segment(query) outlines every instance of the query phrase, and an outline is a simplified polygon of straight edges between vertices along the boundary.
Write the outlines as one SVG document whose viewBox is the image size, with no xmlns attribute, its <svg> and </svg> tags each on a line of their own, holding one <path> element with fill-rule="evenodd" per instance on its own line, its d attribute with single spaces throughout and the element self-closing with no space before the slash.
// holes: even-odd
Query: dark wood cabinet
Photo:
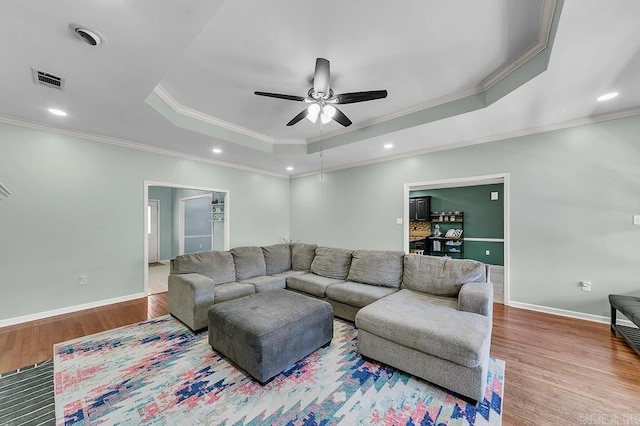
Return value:
<svg viewBox="0 0 640 426">
<path fill-rule="evenodd" d="M 409 221 L 430 221 L 430 197 L 415 197 L 409 199 Z"/>
</svg>

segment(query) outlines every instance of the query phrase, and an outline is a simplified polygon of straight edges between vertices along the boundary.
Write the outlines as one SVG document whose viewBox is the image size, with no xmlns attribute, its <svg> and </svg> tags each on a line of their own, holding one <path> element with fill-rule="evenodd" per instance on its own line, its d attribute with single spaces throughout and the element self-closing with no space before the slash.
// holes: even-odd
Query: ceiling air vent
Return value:
<svg viewBox="0 0 640 426">
<path fill-rule="evenodd" d="M 60 90 L 64 90 L 64 86 L 65 80 L 62 78 L 49 73 L 32 68 L 33 78 L 35 83 L 52 88 Z"/>
</svg>

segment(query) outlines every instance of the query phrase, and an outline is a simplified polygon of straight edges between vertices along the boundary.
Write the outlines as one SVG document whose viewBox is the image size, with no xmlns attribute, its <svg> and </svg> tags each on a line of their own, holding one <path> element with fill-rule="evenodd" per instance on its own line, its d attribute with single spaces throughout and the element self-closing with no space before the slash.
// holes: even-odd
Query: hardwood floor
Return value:
<svg viewBox="0 0 640 426">
<path fill-rule="evenodd" d="M 506 361 L 503 425 L 630 424 L 640 424 L 640 358 L 619 338 L 611 334 L 608 325 L 550 315 L 494 304 L 494 324 L 491 355 Z M 52 347 L 55 343 L 168 314 L 167 292 L 136 300 L 0 329 L 0 373 L 52 358 Z"/>
<path fill-rule="evenodd" d="M 53 317 L 26 323 L 0 328 L 0 372 L 5 372 L 53 358 L 53 344 L 138 322 L 168 314 L 167 292 L 147 297 L 130 301 Z"/>
</svg>

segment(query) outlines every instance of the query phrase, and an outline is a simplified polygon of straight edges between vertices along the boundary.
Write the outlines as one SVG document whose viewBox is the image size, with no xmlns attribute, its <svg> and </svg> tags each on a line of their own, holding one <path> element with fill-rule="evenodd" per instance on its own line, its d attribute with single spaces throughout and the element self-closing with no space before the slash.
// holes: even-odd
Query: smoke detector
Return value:
<svg viewBox="0 0 640 426">
<path fill-rule="evenodd" d="M 106 39 L 99 33 L 84 26 L 77 24 L 71 23 L 68 28 L 80 39 L 86 43 L 92 46 L 96 46 L 106 42 Z"/>
</svg>

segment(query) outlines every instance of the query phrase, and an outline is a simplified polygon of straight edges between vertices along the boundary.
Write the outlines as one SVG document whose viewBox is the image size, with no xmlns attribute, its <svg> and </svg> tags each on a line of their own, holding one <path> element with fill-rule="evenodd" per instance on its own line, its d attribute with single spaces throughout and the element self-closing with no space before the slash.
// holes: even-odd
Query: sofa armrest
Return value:
<svg viewBox="0 0 640 426">
<path fill-rule="evenodd" d="M 209 307 L 213 306 L 214 302 L 214 290 L 215 286 L 213 280 L 203 275 L 195 273 L 187 274 L 170 274 L 168 278 L 169 302 L 169 311 L 193 330 L 198 330 L 207 326 L 207 312 Z"/>
<path fill-rule="evenodd" d="M 487 316 L 491 319 L 493 304 L 493 286 L 488 282 L 471 282 L 463 285 L 458 296 L 458 309 L 461 311 L 471 312 Z"/>
</svg>

